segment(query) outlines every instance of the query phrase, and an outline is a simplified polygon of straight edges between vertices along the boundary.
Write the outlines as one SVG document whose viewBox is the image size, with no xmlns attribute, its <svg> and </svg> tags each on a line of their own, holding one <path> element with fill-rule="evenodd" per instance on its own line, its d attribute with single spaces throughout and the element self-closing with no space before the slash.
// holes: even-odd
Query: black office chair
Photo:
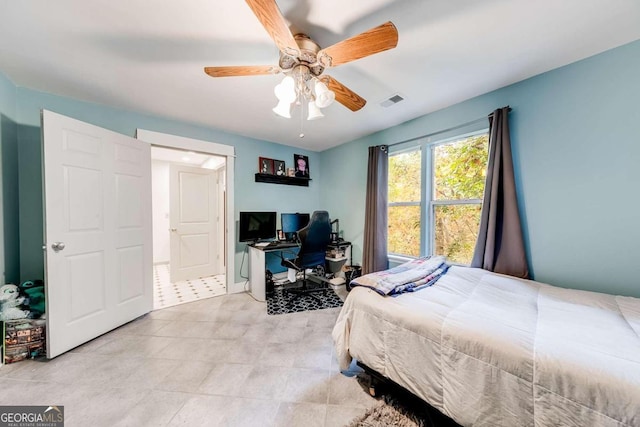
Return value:
<svg viewBox="0 0 640 427">
<path fill-rule="evenodd" d="M 326 286 L 318 287 L 309 287 L 307 281 L 306 270 L 312 268 L 320 269 L 324 270 L 326 251 L 331 239 L 331 232 L 332 230 L 328 212 L 324 211 L 314 211 L 307 226 L 297 232 L 297 237 L 300 249 L 295 258 L 288 259 L 282 258 L 281 266 L 294 269 L 299 272 L 303 272 L 302 287 L 288 290 L 288 293 L 294 294 L 294 297 L 289 300 L 290 304 L 298 298 L 305 295 L 309 295 L 321 301 L 322 301 L 317 295 L 313 295 L 314 292 L 324 292 L 328 289 Z"/>
</svg>

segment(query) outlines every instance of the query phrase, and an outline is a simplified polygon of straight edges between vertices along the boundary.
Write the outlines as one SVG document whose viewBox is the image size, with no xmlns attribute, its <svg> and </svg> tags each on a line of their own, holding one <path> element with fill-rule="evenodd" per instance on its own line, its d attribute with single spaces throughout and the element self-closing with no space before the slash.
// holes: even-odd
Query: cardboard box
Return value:
<svg viewBox="0 0 640 427">
<path fill-rule="evenodd" d="M 46 343 L 45 320 L 37 319 L 21 319 L 19 320 L 11 320 L 5 322 L 4 340 L 4 363 L 8 364 L 23 360 L 27 358 L 33 358 L 46 354 Z"/>
</svg>

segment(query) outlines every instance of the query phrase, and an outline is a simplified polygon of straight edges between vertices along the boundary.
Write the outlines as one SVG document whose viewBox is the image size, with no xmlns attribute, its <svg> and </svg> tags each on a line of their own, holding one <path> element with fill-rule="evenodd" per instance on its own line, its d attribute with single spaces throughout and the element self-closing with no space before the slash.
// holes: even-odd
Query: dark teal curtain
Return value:
<svg viewBox="0 0 640 427">
<path fill-rule="evenodd" d="M 387 237 L 388 221 L 387 217 L 388 205 L 388 153 L 387 146 L 369 147 L 365 216 L 362 272 L 364 274 L 388 269 L 387 244 Z"/>
<path fill-rule="evenodd" d="M 471 266 L 495 272 L 522 278 L 528 278 L 529 274 L 517 201 L 509 128 L 509 106 L 494 111 L 489 117 L 489 155 L 479 234 Z"/>
</svg>

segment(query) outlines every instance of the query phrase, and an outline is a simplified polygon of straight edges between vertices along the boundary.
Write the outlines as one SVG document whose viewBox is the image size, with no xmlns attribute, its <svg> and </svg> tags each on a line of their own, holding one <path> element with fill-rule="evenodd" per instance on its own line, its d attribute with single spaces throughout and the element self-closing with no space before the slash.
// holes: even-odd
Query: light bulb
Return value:
<svg viewBox="0 0 640 427">
<path fill-rule="evenodd" d="M 277 105 L 277 106 L 272 109 L 276 114 L 282 117 L 287 118 L 291 118 L 290 111 L 291 103 L 283 100 L 280 100 Z"/>
<path fill-rule="evenodd" d="M 334 102 L 335 98 L 335 93 L 329 90 L 325 84 L 320 81 L 316 81 L 315 86 L 315 92 L 316 98 L 315 102 L 318 108 L 326 108 Z"/>
<path fill-rule="evenodd" d="M 308 104 L 308 115 L 307 120 L 314 120 L 319 119 L 324 117 L 323 113 L 320 110 L 314 101 L 310 101 Z"/>
<path fill-rule="evenodd" d="M 285 101 L 289 103 L 289 104 L 295 101 L 296 97 L 295 84 L 293 78 L 289 76 L 286 76 L 281 83 L 275 86 L 274 91 L 276 96 L 279 101 Z"/>
</svg>

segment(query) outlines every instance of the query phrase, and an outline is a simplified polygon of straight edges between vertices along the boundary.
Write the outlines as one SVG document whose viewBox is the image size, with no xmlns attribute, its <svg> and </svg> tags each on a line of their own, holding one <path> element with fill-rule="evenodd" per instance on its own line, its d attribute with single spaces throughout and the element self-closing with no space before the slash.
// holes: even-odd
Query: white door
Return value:
<svg viewBox="0 0 640 427">
<path fill-rule="evenodd" d="M 217 227 L 218 218 L 217 203 L 216 172 L 212 170 L 171 164 L 170 169 L 170 279 L 172 283 L 179 281 L 218 274 Z"/>
<path fill-rule="evenodd" d="M 140 316 L 150 311 L 153 306 L 150 148 L 147 143 L 54 113 L 45 110 L 42 114 L 45 223 L 45 255 L 47 319 L 47 357 L 52 358 Z"/>
</svg>

